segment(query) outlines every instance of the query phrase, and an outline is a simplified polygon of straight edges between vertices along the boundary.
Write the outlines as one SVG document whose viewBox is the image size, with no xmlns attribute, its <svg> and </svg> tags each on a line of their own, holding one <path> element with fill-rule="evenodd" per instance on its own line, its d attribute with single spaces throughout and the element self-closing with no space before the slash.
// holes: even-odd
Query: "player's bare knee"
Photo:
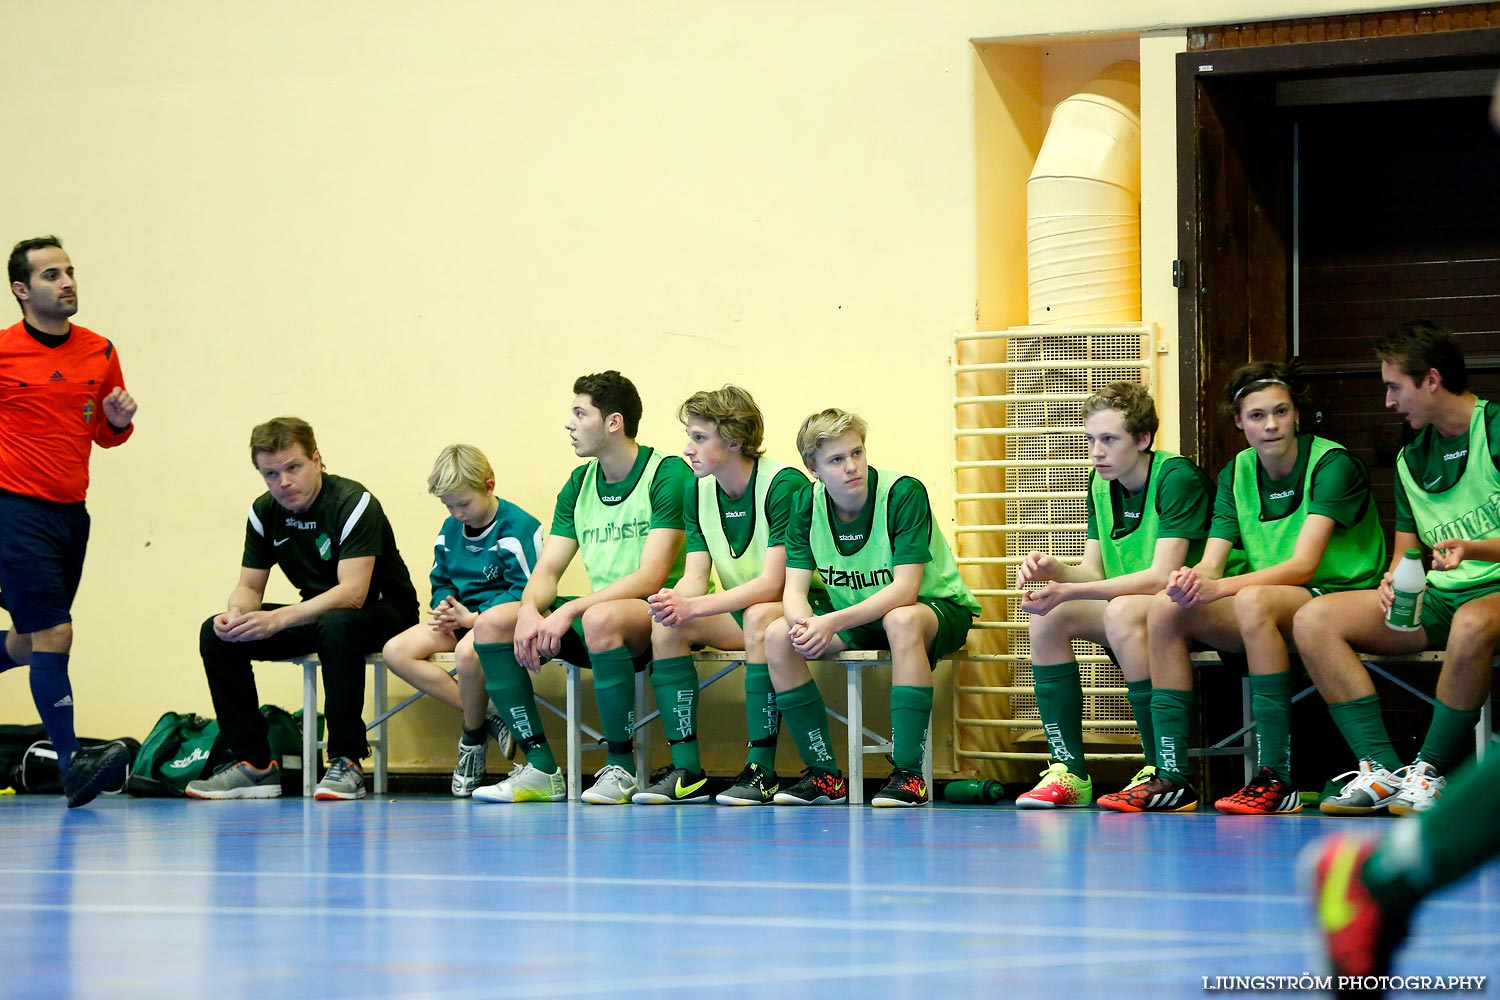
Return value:
<svg viewBox="0 0 1500 1000">
<path fill-rule="evenodd" d="M 766 626 L 762 634 L 762 641 L 767 657 L 783 658 L 794 655 L 794 651 L 790 639 L 790 629 L 786 618 L 778 618 Z"/>
<path fill-rule="evenodd" d="M 516 612 L 511 606 L 502 605 L 490 608 L 480 613 L 475 622 L 472 633 L 475 641 L 489 644 L 513 642 L 516 619 Z"/>
<path fill-rule="evenodd" d="M 1272 602 L 1270 598 L 1271 590 L 1262 586 L 1250 586 L 1242 589 L 1234 596 L 1233 609 L 1237 625 L 1242 632 L 1248 628 L 1260 627 L 1272 619 Z"/>
<path fill-rule="evenodd" d="M 408 639 L 408 634 L 404 632 L 390 638 L 382 647 L 381 654 L 382 658 L 388 667 L 395 668 L 412 657 L 406 652 L 406 643 Z"/>
<path fill-rule="evenodd" d="M 1144 629 L 1147 624 L 1147 610 L 1149 606 L 1148 602 L 1113 600 L 1106 605 L 1102 617 L 1102 621 L 1106 636 L 1112 645 L 1123 645 L 1124 639 Z"/>
<path fill-rule="evenodd" d="M 70 650 L 73 639 L 73 627 L 71 622 L 63 622 L 45 629 L 36 631 L 29 636 L 34 650 L 46 652 L 66 652 Z"/>
<path fill-rule="evenodd" d="M 32 650 L 32 646 L 29 636 L 21 635 L 12 630 L 6 634 L 4 645 L 5 650 L 12 660 L 19 664 L 24 665 L 28 663 Z M 209 619 L 206 624 L 211 633 L 213 619 Z"/>
<path fill-rule="evenodd" d="M 1459 608 L 1451 624 L 1447 648 L 1451 657 L 1470 657 L 1488 664 L 1500 642 L 1500 619 L 1469 603 Z"/>
<path fill-rule="evenodd" d="M 775 621 L 781 618 L 778 604 L 753 605 L 745 610 L 742 628 L 746 653 L 751 662 L 763 662 L 765 654 L 765 636 L 767 628 Z"/>
<path fill-rule="evenodd" d="M 1061 608 L 1056 608 L 1050 613 L 1043 616 L 1030 615 L 1027 620 L 1027 626 L 1032 645 L 1046 645 L 1057 637 L 1062 616 L 1057 613 Z"/>
<path fill-rule="evenodd" d="M 654 657 L 659 659 L 690 655 L 692 645 L 680 627 L 673 628 L 653 620 L 651 630 L 651 646 Z"/>
<path fill-rule="evenodd" d="M 744 609 L 743 628 L 748 638 L 752 632 L 756 633 L 763 643 L 766 629 L 775 621 L 782 617 L 778 605 L 772 604 L 757 604 Z"/>
<path fill-rule="evenodd" d="M 585 643 L 590 651 L 596 652 L 615 648 L 627 642 L 627 634 L 635 623 L 635 617 L 629 613 L 632 602 L 622 601 L 611 601 L 588 608 L 583 614 L 582 621 Z"/>
<path fill-rule="evenodd" d="M 1315 598 L 1297 610 L 1293 618 L 1293 632 L 1294 642 L 1299 650 L 1303 650 L 1305 660 L 1310 649 L 1315 657 L 1319 645 L 1343 634 L 1336 626 L 1339 617 L 1335 603 L 1319 598 Z"/>
<path fill-rule="evenodd" d="M 1180 635 L 1184 609 L 1169 598 L 1164 592 L 1152 598 L 1147 614 L 1148 630 L 1154 635 L 1164 632 L 1173 635 Z"/>
</svg>

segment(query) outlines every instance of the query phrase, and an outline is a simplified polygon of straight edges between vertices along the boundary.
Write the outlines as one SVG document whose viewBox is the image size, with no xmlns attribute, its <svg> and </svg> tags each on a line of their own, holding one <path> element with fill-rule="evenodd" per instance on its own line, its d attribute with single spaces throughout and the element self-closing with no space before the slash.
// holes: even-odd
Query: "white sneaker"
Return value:
<svg viewBox="0 0 1500 1000">
<path fill-rule="evenodd" d="M 1431 808 L 1442 795 L 1446 786 L 1446 778 L 1439 774 L 1428 762 L 1418 761 L 1394 773 L 1402 776 L 1401 787 L 1390 801 L 1387 809 L 1391 814 L 1401 816 L 1424 812 Z"/>
<path fill-rule="evenodd" d="M 456 797 L 468 797 L 482 784 L 486 777 L 487 749 L 486 744 L 470 745 L 460 740 L 458 747 L 458 755 L 451 782 L 451 793 Z"/>
<path fill-rule="evenodd" d="M 498 784 L 476 788 L 472 794 L 473 800 L 481 802 L 563 802 L 567 796 L 566 780 L 561 769 L 548 775 L 529 764 L 524 763 Z"/>
<path fill-rule="evenodd" d="M 620 765 L 608 764 L 595 773 L 595 782 L 590 789 L 582 793 L 582 798 L 585 803 L 613 805 L 629 804 L 637 788 L 636 778 Z"/>
</svg>

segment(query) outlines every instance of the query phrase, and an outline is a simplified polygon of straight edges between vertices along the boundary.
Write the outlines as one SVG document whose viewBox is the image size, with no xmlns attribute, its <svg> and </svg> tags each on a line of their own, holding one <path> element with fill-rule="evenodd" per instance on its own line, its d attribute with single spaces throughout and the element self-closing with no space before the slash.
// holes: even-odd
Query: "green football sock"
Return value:
<svg viewBox="0 0 1500 1000">
<path fill-rule="evenodd" d="M 1370 761 L 1389 771 L 1400 767 L 1400 762 L 1384 724 L 1378 695 L 1373 694 L 1339 703 L 1330 703 L 1328 707 L 1336 726 L 1358 759 Z"/>
<path fill-rule="evenodd" d="M 896 767 L 921 774 L 929 733 L 934 691 L 931 687 L 893 685 L 890 704 L 892 725 L 893 761 Z"/>
<path fill-rule="evenodd" d="M 513 645 L 508 643 L 476 643 L 474 648 L 480 660 L 485 678 L 485 690 L 523 750 L 528 764 L 546 773 L 557 772 L 557 763 L 548 743 L 536 702 L 529 674 L 516 660 Z"/>
<path fill-rule="evenodd" d="M 632 749 L 635 718 L 635 666 L 628 647 L 622 645 L 613 649 L 589 653 L 594 676 L 594 685 L 603 734 L 610 747 L 606 758 L 607 764 L 618 765 L 634 776 L 635 764 Z"/>
<path fill-rule="evenodd" d="M 1180 784 L 1188 784 L 1187 773 L 1193 698 L 1193 691 L 1153 687 L 1151 704 L 1153 725 L 1156 742 L 1158 775 L 1173 779 Z"/>
<path fill-rule="evenodd" d="M 1397 822 L 1368 861 L 1362 876 L 1373 897 L 1380 903 L 1395 907 L 1410 907 L 1425 896 L 1463 877 L 1500 853 L 1500 823 L 1495 823 L 1495 789 L 1500 786 L 1500 753 L 1491 753 L 1481 764 L 1464 764 L 1448 785 L 1440 801 L 1414 821 L 1406 819 Z"/>
<path fill-rule="evenodd" d="M 1033 664 L 1035 696 L 1052 760 L 1066 765 L 1070 773 L 1081 778 L 1089 777 L 1085 762 L 1082 726 L 1083 698 L 1078 662 L 1071 661 L 1061 664 Z"/>
<path fill-rule="evenodd" d="M 1474 728 L 1480 717 L 1480 710 L 1465 711 L 1454 709 L 1439 700 L 1435 706 L 1432 720 L 1417 760 L 1430 764 L 1438 773 L 1446 776 L 1456 770 L 1474 751 Z"/>
<path fill-rule="evenodd" d="M 1271 769 L 1277 778 L 1290 784 L 1291 677 L 1287 670 L 1279 673 L 1260 675 L 1251 673 L 1249 680 L 1252 703 L 1252 713 L 1256 727 L 1258 766 Z"/>
<path fill-rule="evenodd" d="M 702 773 L 697 731 L 699 690 L 697 673 L 693 657 L 689 655 L 654 660 L 651 669 L 651 679 L 661 720 L 669 743 L 672 765 L 694 773 Z"/>
<path fill-rule="evenodd" d="M 1126 680 L 1127 692 L 1126 696 L 1137 724 L 1146 765 L 1156 765 L 1156 747 L 1151 712 L 1152 680 L 1148 678 L 1140 680 Z"/>
<path fill-rule="evenodd" d="M 745 703 L 747 723 L 747 739 L 750 745 L 747 762 L 756 764 L 774 774 L 776 753 L 775 741 L 780 729 L 781 719 L 777 706 L 776 696 L 767 665 L 763 663 L 745 663 Z"/>
<path fill-rule="evenodd" d="M 776 694 L 778 708 L 793 736 L 804 764 L 821 768 L 835 774 L 839 773 L 831 747 L 831 739 L 825 704 L 813 680 L 802 685 Z"/>
</svg>

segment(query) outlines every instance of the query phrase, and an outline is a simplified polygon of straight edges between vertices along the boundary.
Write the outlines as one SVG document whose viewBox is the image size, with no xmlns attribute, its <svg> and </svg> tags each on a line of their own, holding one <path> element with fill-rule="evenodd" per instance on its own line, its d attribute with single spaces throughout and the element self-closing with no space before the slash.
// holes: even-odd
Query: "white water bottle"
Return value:
<svg viewBox="0 0 1500 1000">
<path fill-rule="evenodd" d="M 1394 572 L 1392 582 L 1394 598 L 1386 619 L 1387 626 L 1398 631 L 1414 631 L 1421 627 L 1421 617 L 1424 594 L 1427 584 L 1426 576 L 1422 566 L 1420 550 L 1409 547 Z"/>
</svg>

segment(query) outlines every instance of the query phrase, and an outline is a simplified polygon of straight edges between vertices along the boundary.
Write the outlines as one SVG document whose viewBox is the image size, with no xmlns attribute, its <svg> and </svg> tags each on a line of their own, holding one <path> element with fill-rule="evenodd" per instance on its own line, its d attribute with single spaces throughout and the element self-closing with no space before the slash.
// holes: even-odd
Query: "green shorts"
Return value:
<svg viewBox="0 0 1500 1000">
<path fill-rule="evenodd" d="M 593 667 L 585 639 L 582 615 L 571 623 L 570 630 L 564 637 L 556 658 L 581 667 Z M 652 662 L 652 652 L 649 642 L 643 652 L 634 659 L 635 669 L 639 672 L 645 670 Z M 574 597 L 557 596 L 551 606 L 551 610 L 555 611 Z"/>
<path fill-rule="evenodd" d="M 1446 649 L 1453 620 L 1459 608 L 1469 601 L 1500 591 L 1500 582 L 1487 586 L 1479 586 L 1450 592 L 1430 585 L 1425 591 L 1420 621 L 1427 637 L 1429 649 Z"/>
<path fill-rule="evenodd" d="M 939 659 L 961 648 L 965 644 L 974 616 L 966 606 L 941 598 L 919 598 L 917 603 L 929 607 L 937 617 L 938 629 L 927 649 L 931 667 L 935 667 Z M 837 633 L 852 650 L 890 649 L 889 640 L 883 627 L 878 621 L 846 629 Z"/>
</svg>

